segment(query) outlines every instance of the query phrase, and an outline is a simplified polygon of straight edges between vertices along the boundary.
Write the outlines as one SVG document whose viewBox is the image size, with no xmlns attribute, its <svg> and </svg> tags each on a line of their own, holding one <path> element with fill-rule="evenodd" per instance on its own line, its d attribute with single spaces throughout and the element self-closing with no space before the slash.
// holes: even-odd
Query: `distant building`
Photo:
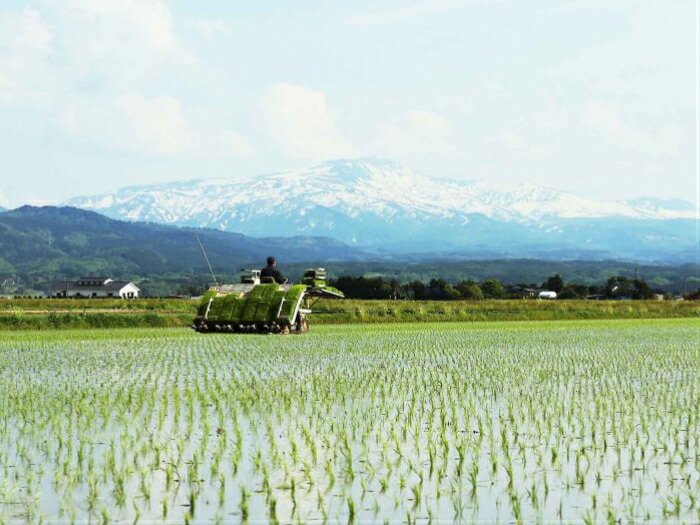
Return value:
<svg viewBox="0 0 700 525">
<path fill-rule="evenodd" d="M 593 294 L 586 296 L 586 299 L 589 300 L 606 300 L 607 298 L 607 296 L 603 294 Z"/>
<path fill-rule="evenodd" d="M 131 282 L 125 281 L 114 281 L 110 278 L 104 277 L 89 277 L 82 277 L 77 281 L 73 282 L 69 281 L 60 282 L 55 284 L 52 289 L 52 296 L 59 298 L 112 298 L 133 299 L 139 297 L 140 290 L 136 285 Z"/>
<path fill-rule="evenodd" d="M 16 275 L 12 275 L 4 278 L 3 277 L 1 285 L 4 287 L 8 287 L 19 286 L 21 283 L 21 279 L 20 277 Z"/>
<path fill-rule="evenodd" d="M 510 288 L 510 293 L 515 297 L 523 299 L 536 298 L 540 290 L 532 288 L 517 286 L 517 285 Z"/>
</svg>

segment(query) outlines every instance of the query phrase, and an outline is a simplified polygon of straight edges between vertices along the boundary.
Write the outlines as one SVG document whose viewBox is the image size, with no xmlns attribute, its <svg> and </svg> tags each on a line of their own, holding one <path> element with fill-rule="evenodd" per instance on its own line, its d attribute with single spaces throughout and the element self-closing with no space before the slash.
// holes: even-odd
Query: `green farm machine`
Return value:
<svg viewBox="0 0 700 525">
<path fill-rule="evenodd" d="M 326 271 L 322 268 L 306 270 L 301 284 L 280 284 L 273 282 L 261 282 L 260 270 L 245 270 L 240 283 L 214 286 L 203 296 L 193 326 L 196 331 L 203 332 L 278 333 L 282 334 L 307 332 L 309 328 L 307 317 L 313 305 L 311 300 L 321 298 L 344 298 L 342 292 L 326 284 Z"/>
</svg>

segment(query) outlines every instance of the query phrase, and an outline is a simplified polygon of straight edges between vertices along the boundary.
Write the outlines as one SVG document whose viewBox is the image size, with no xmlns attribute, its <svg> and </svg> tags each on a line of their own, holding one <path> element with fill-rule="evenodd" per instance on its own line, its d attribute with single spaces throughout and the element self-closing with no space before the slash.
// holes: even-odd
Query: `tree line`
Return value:
<svg viewBox="0 0 700 525">
<path fill-rule="evenodd" d="M 505 285 L 496 279 L 487 279 L 481 282 L 466 279 L 452 284 L 443 279 L 432 279 L 427 283 L 418 280 L 402 283 L 395 279 L 386 280 L 382 277 L 344 276 L 331 280 L 329 284 L 341 290 L 347 298 L 356 299 L 455 300 L 506 299 L 536 297 L 539 290 L 555 291 L 559 299 L 651 299 L 658 293 L 664 294 L 663 290 L 654 290 L 643 279 L 631 279 L 624 276 L 610 277 L 604 284 L 591 286 L 578 283 L 565 283 L 561 275 L 555 274 L 542 283 L 522 283 L 511 285 Z"/>
</svg>

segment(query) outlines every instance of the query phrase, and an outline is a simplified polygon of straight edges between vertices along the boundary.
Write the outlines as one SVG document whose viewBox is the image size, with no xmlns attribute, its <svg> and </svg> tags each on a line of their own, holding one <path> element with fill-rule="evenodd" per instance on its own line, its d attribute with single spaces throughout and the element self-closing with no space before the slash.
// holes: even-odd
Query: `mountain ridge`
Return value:
<svg viewBox="0 0 700 525">
<path fill-rule="evenodd" d="M 684 259 L 697 243 L 693 226 L 696 220 L 694 207 L 689 203 L 648 198 L 622 202 L 598 202 L 543 186 L 521 185 L 511 190 L 498 190 L 481 181 L 461 181 L 431 177 L 382 159 L 341 159 L 306 168 L 241 179 L 198 179 L 147 186 L 131 186 L 110 194 L 70 199 L 67 204 L 124 220 L 147 221 L 191 227 L 207 227 L 254 236 L 328 236 L 359 248 L 397 253 L 455 251 L 471 254 L 487 251 L 504 257 L 538 256 L 551 250 L 583 256 L 675 260 Z"/>
<path fill-rule="evenodd" d="M 601 254 L 594 260 L 581 258 L 593 253 L 568 250 L 550 251 L 545 259 L 517 258 L 514 249 L 506 259 L 496 251 L 481 250 L 468 256 L 462 251 L 447 251 L 418 254 L 394 254 L 360 251 L 334 240 L 303 237 L 292 238 L 252 239 L 238 234 L 209 229 L 181 228 L 153 223 L 137 223 L 114 220 L 91 211 L 69 208 L 27 206 L 0 214 L 0 276 L 21 275 L 23 282 L 42 290 L 50 289 L 52 281 L 77 278 L 82 275 L 104 274 L 119 279 L 136 280 L 147 295 L 168 295 L 177 290 L 200 290 L 213 281 L 195 237 L 196 232 L 207 251 L 217 277 L 224 282 L 236 282 L 240 267 L 261 267 L 267 254 L 277 255 L 286 276 L 297 279 L 308 266 L 326 266 L 333 275 L 373 275 L 377 273 L 409 279 L 427 280 L 438 277 L 450 280 L 498 278 L 506 282 L 538 282 L 555 273 L 560 273 L 568 279 L 596 283 L 604 281 L 610 275 L 634 275 L 638 269 L 657 286 L 683 292 L 686 282 L 696 282 L 698 262 L 690 265 L 647 265 L 633 261 L 611 261 Z"/>
<path fill-rule="evenodd" d="M 115 220 L 91 211 L 67 207 L 44 207 L 25 206 L 0 214 L 0 268 L 5 273 L 16 271 L 47 273 L 76 277 L 85 272 L 104 271 L 118 276 L 163 274 L 169 272 L 208 271 L 195 235 L 202 241 L 216 272 L 237 273 L 240 264 L 263 264 L 266 257 L 271 254 L 289 262 L 307 262 L 332 260 L 337 257 L 347 260 L 358 260 L 364 257 L 362 253 L 333 239 L 305 237 L 253 239 L 240 234 L 208 229 L 181 228 L 153 223 L 138 223 Z"/>
<path fill-rule="evenodd" d="M 130 185 L 111 193 L 71 198 L 64 204 L 79 207 L 112 211 L 108 203 L 120 203 L 120 194 L 129 199 L 136 195 L 167 191 L 175 192 L 206 188 L 250 187 L 268 179 L 276 183 L 303 182 L 310 184 L 325 182 L 333 188 L 341 183 L 347 184 L 362 182 L 367 190 L 372 190 L 380 194 L 388 185 L 394 188 L 428 191 L 430 195 L 436 193 L 445 195 L 445 191 L 429 192 L 430 187 L 438 184 L 449 191 L 456 189 L 460 190 L 460 197 L 480 198 L 482 203 L 471 201 L 460 207 L 453 200 L 441 206 L 434 205 L 434 209 L 448 209 L 465 213 L 481 213 L 490 217 L 502 213 L 528 218 L 552 215 L 569 218 L 592 218 L 607 215 L 617 215 L 638 218 L 693 218 L 694 206 L 690 203 L 677 199 L 638 198 L 625 201 L 603 202 L 595 201 L 564 192 L 549 186 L 534 184 L 520 184 L 509 190 L 501 191 L 480 180 L 459 180 L 437 177 L 429 177 L 418 172 L 404 168 L 395 162 L 382 159 L 367 158 L 363 159 L 343 159 L 325 162 L 305 169 L 278 172 L 241 178 L 195 178 L 186 180 L 147 185 Z M 538 209 L 526 203 L 542 204 L 553 199 L 563 199 L 561 206 Z M 416 195 L 408 195 L 404 192 L 393 202 L 400 202 L 408 197 L 414 197 L 412 204 L 426 204 L 425 200 L 415 199 Z M 583 209 L 562 208 L 565 204 L 587 206 Z M 359 188 L 349 188 L 355 191 Z"/>
</svg>

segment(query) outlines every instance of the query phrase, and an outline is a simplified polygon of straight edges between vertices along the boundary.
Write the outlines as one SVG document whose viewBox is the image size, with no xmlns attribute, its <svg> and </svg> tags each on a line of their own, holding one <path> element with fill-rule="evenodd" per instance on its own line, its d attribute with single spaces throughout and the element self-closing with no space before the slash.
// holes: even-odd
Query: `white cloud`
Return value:
<svg viewBox="0 0 700 525">
<path fill-rule="evenodd" d="M 628 10 L 640 4 L 640 0 L 616 0 L 612 2 L 608 0 L 570 0 L 567 2 L 562 2 L 559 4 L 551 7 L 552 10 L 559 11 L 603 10 L 608 11 L 621 11 Z"/>
<path fill-rule="evenodd" d="M 404 116 L 399 123 L 381 126 L 379 142 L 382 149 L 390 155 L 409 155 L 417 153 L 426 154 L 443 153 L 451 153 L 454 149 L 451 139 L 451 125 L 447 118 L 437 112 L 410 110 Z"/>
<path fill-rule="evenodd" d="M 437 109 L 442 112 L 458 112 L 464 115 L 468 115 L 474 113 L 476 102 L 475 96 L 464 95 L 436 94 L 434 98 L 434 104 Z"/>
<path fill-rule="evenodd" d="M 505 129 L 490 140 L 495 143 L 506 147 L 509 151 L 509 155 L 514 153 L 520 157 L 529 160 L 543 160 L 553 157 L 553 152 L 550 147 L 540 144 L 528 138 L 524 135 L 516 132 L 511 129 Z"/>
<path fill-rule="evenodd" d="M 408 20 L 439 13 L 443 13 L 458 9 L 477 5 L 497 3 L 500 0 L 424 0 L 404 4 L 390 9 L 369 11 L 352 16 L 348 19 L 349 23 L 359 25 L 381 25 L 401 21 Z"/>
<path fill-rule="evenodd" d="M 50 9 L 49 13 L 58 33 L 54 54 L 56 66 L 80 87 L 92 89 L 121 86 L 132 89 L 138 87 L 163 70 L 186 60 L 187 50 L 175 36 L 173 16 L 165 3 L 159 0 L 69 0 L 68 5 L 58 9 Z"/>
<path fill-rule="evenodd" d="M 510 99 L 512 95 L 510 91 L 499 78 L 493 77 L 481 77 L 479 80 L 473 90 L 475 97 L 497 100 L 503 100 Z"/>
<path fill-rule="evenodd" d="M 590 131 L 608 144 L 622 149 L 633 150 L 654 155 L 660 155 L 677 153 L 686 142 L 687 138 L 683 128 L 669 124 L 661 126 L 654 122 L 635 112 L 626 114 L 618 104 L 595 102 L 584 105 L 581 116 L 582 122 Z"/>
<path fill-rule="evenodd" d="M 230 27 L 225 21 L 217 19 L 201 18 L 195 18 L 191 17 L 185 21 L 185 24 L 193 28 L 206 37 L 211 38 L 225 33 L 229 31 Z"/>
<path fill-rule="evenodd" d="M 176 31 L 173 14 L 163 0 L 67 0 L 59 5 L 49 2 L 37 4 L 36 8 L 0 15 L 0 104 L 16 106 L 43 113 L 68 136 L 110 148 L 160 156 L 211 155 L 221 157 L 254 155 L 255 150 L 250 141 L 219 116 L 220 108 L 210 107 L 209 118 L 196 118 L 187 104 L 170 89 L 172 85 L 179 86 L 199 80 L 198 70 L 191 69 L 196 61 L 187 44 Z"/>
<path fill-rule="evenodd" d="M 695 178 L 694 152 L 696 3 L 655 0 L 567 0 L 522 5 L 513 1 L 492 7 L 489 0 L 380 0 L 369 4 L 294 12 L 294 8 L 262 6 L 241 8 L 236 2 L 223 2 L 214 19 L 201 4 L 155 0 L 6 0 L 0 10 L 0 124 L 3 161 L 16 182 L 4 187 L 5 198 L 16 204 L 29 180 L 45 180 L 40 191 L 67 197 L 73 185 L 49 180 L 53 166 L 87 179 L 102 165 L 109 181 L 98 184 L 119 184 L 133 174 L 159 179 L 274 171 L 299 158 L 298 165 L 338 156 L 382 155 L 429 172 L 527 179 L 544 173 L 565 185 L 598 176 L 599 188 L 607 188 L 611 172 L 625 189 L 644 180 L 649 193 L 686 195 Z M 232 163 L 229 158 L 255 155 L 256 147 L 266 154 Z M 348 14 L 356 24 L 386 24 L 372 27 L 348 27 Z M 551 156 L 545 163 L 522 160 Z"/>
<path fill-rule="evenodd" d="M 0 18 L 0 103 L 8 105 L 21 105 L 23 100 L 34 101 L 38 98 L 46 98 L 41 92 L 44 85 L 53 83 L 53 75 L 47 66 L 48 58 L 51 52 L 54 38 L 40 12 L 34 9 L 27 9 L 18 13 L 8 13 Z"/>
<path fill-rule="evenodd" d="M 172 17 L 166 6 L 158 0 L 69 0 L 58 6 L 52 3 L 41 3 L 37 7 L 0 15 L 0 76 L 4 101 L 22 105 L 33 105 L 38 99 L 47 100 L 56 99 L 71 91 L 82 91 L 127 86 L 134 88 L 174 62 L 181 62 L 188 53 L 178 45 L 172 27 Z"/>
<path fill-rule="evenodd" d="M 587 46 L 576 55 L 548 69 L 549 77 L 556 81 L 566 81 L 574 83 L 578 89 L 585 89 L 593 97 L 613 97 L 638 102 L 642 111 L 655 111 L 661 106 L 667 107 L 669 101 L 692 101 L 694 97 L 694 79 L 697 66 L 694 51 L 695 8 L 692 2 L 669 2 L 665 3 L 635 2 L 627 18 L 629 22 L 625 30 L 598 44 Z"/>
<path fill-rule="evenodd" d="M 290 157 L 300 159 L 318 159 L 352 155 L 352 148 L 336 127 L 336 117 L 328 107 L 325 95 L 320 91 L 303 86 L 284 83 L 267 86 L 260 98 L 260 107 L 271 136 L 278 146 Z"/>
<path fill-rule="evenodd" d="M 194 125 L 186 116 L 181 104 L 177 99 L 163 95 L 147 98 L 137 92 L 129 92 L 107 99 L 100 97 L 85 97 L 79 101 L 74 101 L 60 112 L 60 121 L 62 128 L 74 136 L 87 140 L 99 137 L 101 143 L 113 148 L 141 153 L 173 156 L 208 155 L 249 157 L 255 155 L 255 149 L 247 138 L 231 130 L 217 125 L 201 126 Z"/>
<path fill-rule="evenodd" d="M 123 42 L 140 41 L 142 46 L 166 51 L 175 48 L 175 38 L 173 34 L 173 17 L 167 5 L 162 0 L 70 0 L 62 5 L 60 9 L 66 9 L 72 13 L 72 18 L 76 21 L 80 20 L 94 26 L 87 29 L 94 35 L 99 28 L 100 37 L 95 47 L 97 52 L 106 50 L 115 51 L 111 45 L 111 39 L 118 38 Z"/>
<path fill-rule="evenodd" d="M 161 96 L 146 98 L 137 92 L 130 92 L 111 97 L 107 100 L 101 97 L 84 97 L 80 100 L 74 100 L 60 112 L 60 121 L 63 129 L 75 136 L 90 139 L 100 136 L 100 141 L 113 148 L 124 149 L 146 153 L 169 154 L 189 151 L 193 142 L 179 102 L 171 97 Z"/>
<path fill-rule="evenodd" d="M 256 148 L 248 137 L 236 131 L 225 128 L 218 129 L 218 135 L 214 135 L 208 140 L 203 140 L 204 144 L 203 151 L 208 152 L 215 151 L 225 156 L 244 157 L 253 157 L 257 155 Z"/>
</svg>

